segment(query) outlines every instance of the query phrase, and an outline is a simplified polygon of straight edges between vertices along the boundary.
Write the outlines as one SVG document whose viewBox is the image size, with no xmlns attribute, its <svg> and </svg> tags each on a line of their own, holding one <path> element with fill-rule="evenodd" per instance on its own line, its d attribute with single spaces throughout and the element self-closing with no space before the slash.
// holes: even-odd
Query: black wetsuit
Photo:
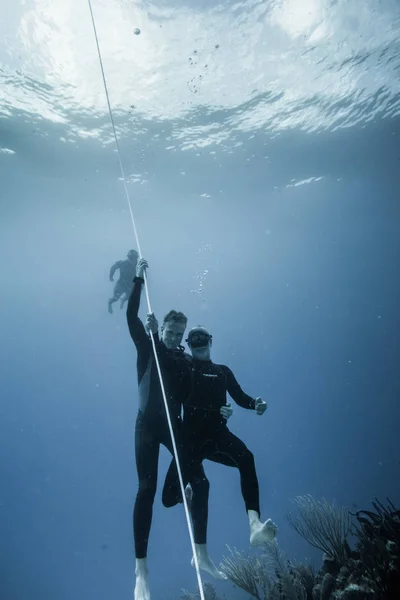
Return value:
<svg viewBox="0 0 400 600">
<path fill-rule="evenodd" d="M 144 558 L 147 554 L 148 539 L 151 527 L 153 503 L 156 492 L 160 444 L 164 445 L 172 453 L 172 445 L 170 433 L 165 413 L 165 407 L 151 341 L 138 314 L 143 279 L 135 277 L 132 292 L 128 303 L 127 316 L 129 331 L 137 349 L 137 367 L 139 390 L 139 407 L 135 429 L 135 451 L 139 485 L 133 515 L 133 521 L 136 558 Z M 162 373 L 174 433 L 179 453 L 182 454 L 182 426 L 181 413 L 183 400 L 186 399 L 191 389 L 191 380 L 190 357 L 184 353 L 183 347 L 173 350 L 168 350 L 155 333 L 156 348 Z M 204 472 L 198 471 L 200 477 L 197 488 L 200 498 L 208 493 L 209 484 Z M 198 520 L 196 510 L 195 511 L 196 523 Z M 205 525 L 199 524 L 200 529 Z"/>
<path fill-rule="evenodd" d="M 211 360 L 207 361 L 192 360 L 192 392 L 184 404 L 183 433 L 185 452 L 185 471 L 192 486 L 201 477 L 202 461 L 206 459 L 226 465 L 238 467 L 240 473 L 242 494 L 245 502 L 246 510 L 253 510 L 260 514 L 258 481 L 255 468 L 254 457 L 243 442 L 228 429 L 226 421 L 220 414 L 221 407 L 226 405 L 226 397 L 227 391 L 237 404 L 248 409 L 255 409 L 255 400 L 243 392 L 230 369 L 223 365 L 214 364 Z M 163 492 L 163 501 L 166 506 L 172 506 L 179 501 L 180 493 L 174 461 L 172 461 L 165 482 Z M 205 494 L 196 500 L 196 487 L 194 487 L 192 504 L 197 501 L 201 506 L 196 509 L 203 516 L 196 531 L 195 527 L 195 542 L 202 544 L 206 543 L 208 507 L 208 497 L 205 505 Z"/>
</svg>

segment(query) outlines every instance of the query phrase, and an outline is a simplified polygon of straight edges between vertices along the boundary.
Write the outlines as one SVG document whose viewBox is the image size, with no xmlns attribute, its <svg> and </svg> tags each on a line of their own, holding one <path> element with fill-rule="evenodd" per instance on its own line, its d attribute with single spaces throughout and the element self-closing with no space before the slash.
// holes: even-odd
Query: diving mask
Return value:
<svg viewBox="0 0 400 600">
<path fill-rule="evenodd" d="M 190 332 L 186 341 L 189 346 L 194 349 L 207 346 L 212 340 L 212 336 L 207 331 L 198 329 L 200 330 L 194 330 Z"/>
</svg>

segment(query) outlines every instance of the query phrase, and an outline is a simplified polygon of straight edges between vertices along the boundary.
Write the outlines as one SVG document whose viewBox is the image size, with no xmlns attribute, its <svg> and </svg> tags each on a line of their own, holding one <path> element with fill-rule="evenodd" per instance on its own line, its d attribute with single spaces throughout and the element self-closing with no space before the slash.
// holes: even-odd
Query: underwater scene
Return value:
<svg viewBox="0 0 400 600">
<path fill-rule="evenodd" d="M 0 9 L 0 242 L 2 275 L 0 325 L 0 600 L 400 600 L 400 76 L 400 3 L 388 0 L 3 0 Z"/>
</svg>

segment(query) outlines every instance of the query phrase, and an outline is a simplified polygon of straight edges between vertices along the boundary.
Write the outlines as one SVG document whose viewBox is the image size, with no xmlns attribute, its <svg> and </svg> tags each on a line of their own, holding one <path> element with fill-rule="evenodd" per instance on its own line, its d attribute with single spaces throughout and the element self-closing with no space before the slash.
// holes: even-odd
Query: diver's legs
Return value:
<svg viewBox="0 0 400 600">
<path fill-rule="evenodd" d="M 209 482 L 206 476 L 203 468 L 201 455 L 189 444 L 180 442 L 178 446 L 179 459 L 182 473 L 183 483 L 185 490 L 185 496 L 192 519 L 194 531 L 194 538 L 195 542 L 202 545 L 206 543 L 208 515 Z M 183 502 L 182 495 L 175 458 L 173 457 L 165 479 L 162 495 L 162 501 L 165 507 L 171 507 Z M 170 447 L 169 440 L 165 440 L 166 447 L 172 452 L 172 447 Z"/>
<path fill-rule="evenodd" d="M 133 289 L 133 285 L 130 283 L 125 285 L 124 284 L 123 296 L 121 297 L 120 304 L 120 309 L 122 309 L 124 305 L 129 299 Z"/>
<path fill-rule="evenodd" d="M 175 458 L 173 457 L 167 472 L 163 488 L 162 495 L 162 501 L 164 506 L 168 508 L 174 506 L 179 503 L 182 503 L 182 497 L 179 480 Z M 184 484 L 185 486 L 188 480 L 184 477 Z M 172 447 L 170 451 L 172 452 Z"/>
<path fill-rule="evenodd" d="M 135 502 L 133 520 L 136 558 L 145 558 L 147 554 L 147 548 L 152 519 L 153 507 L 154 499 L 156 492 L 158 469 L 159 447 L 160 449 L 159 441 L 153 436 L 149 426 L 143 423 L 139 415 L 136 422 L 135 435 L 135 447 L 136 461 L 138 476 L 138 490 Z"/>
<path fill-rule="evenodd" d="M 125 302 L 127 302 L 129 295 L 126 293 L 125 293 L 121 296 L 120 303 L 120 308 L 121 310 L 124 306 Z"/>
<path fill-rule="evenodd" d="M 113 313 L 112 304 L 118 301 L 123 293 L 125 292 L 118 280 L 114 286 L 113 297 L 108 300 L 108 310 L 111 315 Z"/>
<path fill-rule="evenodd" d="M 208 554 L 206 542 L 208 515 L 209 482 L 205 474 L 201 456 L 190 443 L 184 440 L 182 431 L 176 431 L 178 443 L 178 450 L 181 469 L 186 498 L 192 521 L 196 555 L 200 569 L 206 571 L 216 579 L 228 579 L 225 575 L 218 569 Z M 182 496 L 175 459 L 173 457 L 166 477 L 163 490 L 162 499 L 164 506 L 170 507 L 182 502 Z M 172 454 L 172 446 L 168 437 L 164 442 Z M 194 557 L 190 563 L 195 566 Z"/>
<path fill-rule="evenodd" d="M 254 457 L 242 440 L 241 440 L 226 428 L 217 432 L 214 439 L 207 442 L 203 449 L 203 458 L 226 465 L 233 465 L 239 469 L 242 495 L 246 506 L 246 511 L 252 510 L 260 514 L 259 497 L 259 489 L 258 480 L 255 467 Z"/>
<path fill-rule="evenodd" d="M 239 470 L 240 474 L 242 495 L 244 500 L 249 519 L 250 529 L 250 543 L 255 546 L 268 542 L 275 538 L 277 531 L 276 525 L 269 519 L 263 523 L 260 519 L 259 486 L 255 467 L 254 456 L 244 443 L 244 442 L 227 429 L 223 431 L 219 432 L 215 442 L 206 446 L 204 457 L 223 464 L 229 464 L 227 458 L 235 464 Z"/>
<path fill-rule="evenodd" d="M 160 445 L 157 433 L 152 425 L 146 422 L 140 411 L 136 420 L 135 433 L 135 453 L 139 484 L 133 514 L 133 522 L 136 564 L 136 580 L 134 596 L 135 600 L 150 600 L 150 594 L 148 585 L 147 554 L 148 540 L 151 527 L 154 499 L 156 491 L 158 468 L 159 449 Z"/>
<path fill-rule="evenodd" d="M 205 571 L 217 579 L 227 579 L 224 573 L 218 569 L 208 554 L 207 545 L 208 506 L 209 496 L 209 482 L 205 474 L 201 461 L 201 457 L 194 457 L 194 459 L 190 464 L 190 470 L 188 474 L 190 478 L 190 486 L 186 487 L 185 492 L 186 498 L 190 497 L 190 507 L 193 527 L 195 546 L 195 551 L 200 569 Z M 195 566 L 194 557 L 190 563 Z"/>
<path fill-rule="evenodd" d="M 169 431 L 164 435 L 163 443 L 172 455 L 172 459 L 166 475 L 162 493 L 162 501 L 164 506 L 168 508 L 183 502 L 178 473 Z M 193 473 L 192 474 L 194 464 L 192 456 L 193 449 L 188 443 L 184 441 L 184 433 L 181 425 L 174 427 L 174 432 L 177 445 L 178 453 L 182 474 L 184 487 L 186 487 Z M 209 485 L 200 460 L 196 465 L 196 471 L 199 477 L 204 479 L 207 485 Z M 186 497 L 187 501 L 189 493 L 191 502 L 191 488 L 189 487 Z"/>
</svg>

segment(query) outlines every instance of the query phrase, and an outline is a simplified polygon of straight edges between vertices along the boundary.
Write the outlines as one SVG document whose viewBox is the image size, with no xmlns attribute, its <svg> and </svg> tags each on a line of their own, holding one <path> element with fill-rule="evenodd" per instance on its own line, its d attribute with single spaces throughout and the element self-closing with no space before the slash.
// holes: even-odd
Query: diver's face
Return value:
<svg viewBox="0 0 400 600">
<path fill-rule="evenodd" d="M 186 328 L 185 324 L 171 321 L 164 324 L 161 328 L 161 337 L 162 341 L 168 349 L 175 349 L 181 344 L 184 333 Z"/>
<path fill-rule="evenodd" d="M 194 359 L 203 360 L 209 360 L 211 351 L 212 337 L 209 333 L 205 328 L 195 328 L 190 331 L 187 341 Z"/>
<path fill-rule="evenodd" d="M 211 352 L 211 341 L 208 341 L 206 345 L 200 347 L 194 348 L 190 345 L 190 350 L 193 358 L 199 360 L 210 360 Z"/>
</svg>

